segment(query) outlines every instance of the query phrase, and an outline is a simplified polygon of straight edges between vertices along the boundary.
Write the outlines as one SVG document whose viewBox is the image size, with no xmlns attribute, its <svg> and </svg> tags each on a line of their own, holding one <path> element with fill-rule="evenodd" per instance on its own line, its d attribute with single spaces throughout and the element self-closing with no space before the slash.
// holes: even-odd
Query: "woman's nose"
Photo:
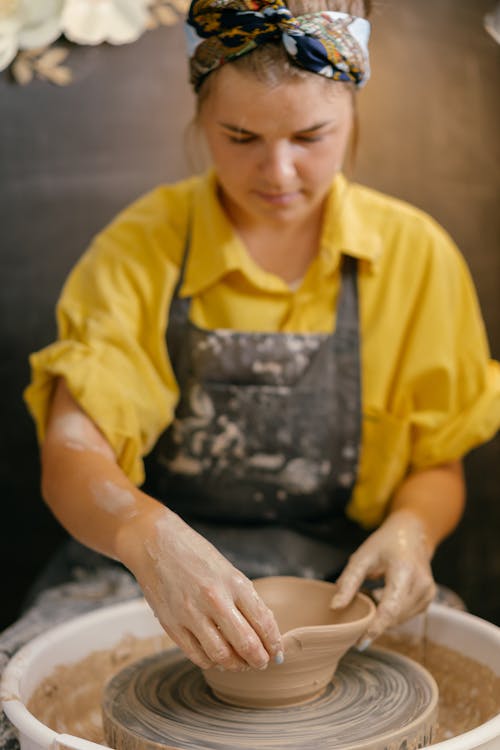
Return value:
<svg viewBox="0 0 500 750">
<path fill-rule="evenodd" d="M 261 158 L 260 170 L 272 187 L 284 187 L 296 174 L 296 168 L 292 144 L 282 141 L 271 145 L 265 148 Z"/>
</svg>

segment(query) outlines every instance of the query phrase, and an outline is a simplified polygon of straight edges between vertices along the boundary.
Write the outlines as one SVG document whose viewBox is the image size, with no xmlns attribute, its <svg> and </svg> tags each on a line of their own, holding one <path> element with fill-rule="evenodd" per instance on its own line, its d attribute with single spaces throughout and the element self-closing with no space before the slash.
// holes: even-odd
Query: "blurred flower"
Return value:
<svg viewBox="0 0 500 750">
<path fill-rule="evenodd" d="M 0 71 L 10 67 L 14 79 L 23 86 L 29 83 L 36 77 L 60 85 L 67 85 L 72 79 L 71 69 L 62 64 L 68 56 L 70 49 L 63 47 L 51 48 L 52 43 L 61 36 L 79 45 L 96 45 L 106 42 L 117 45 L 135 42 L 146 30 L 162 25 L 172 25 L 183 19 L 190 0 L 0 0 Z"/>
<path fill-rule="evenodd" d="M 14 59 L 19 49 L 24 50 L 45 47 L 57 39 L 62 34 L 61 21 L 61 16 L 64 0 L 4 0 L 0 0 L 0 70 L 5 69 Z"/>
<path fill-rule="evenodd" d="M 484 20 L 484 24 L 486 29 L 497 43 L 500 44 L 500 2 L 497 2 L 496 6 L 492 10 L 492 11 L 485 15 Z"/>
<path fill-rule="evenodd" d="M 78 44 L 96 45 L 106 41 L 112 44 L 126 44 L 134 41 L 140 37 L 147 27 L 149 17 L 148 10 L 149 0 L 66 0 L 62 16 L 62 25 L 65 36 L 70 40 Z"/>
</svg>

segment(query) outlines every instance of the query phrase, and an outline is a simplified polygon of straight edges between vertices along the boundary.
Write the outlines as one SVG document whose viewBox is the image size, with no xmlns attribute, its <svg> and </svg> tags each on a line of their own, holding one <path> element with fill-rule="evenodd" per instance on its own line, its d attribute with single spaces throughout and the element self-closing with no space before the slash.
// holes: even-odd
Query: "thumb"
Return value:
<svg viewBox="0 0 500 750">
<path fill-rule="evenodd" d="M 368 566 L 358 559 L 351 559 L 342 573 L 337 580 L 337 590 L 331 600 L 330 605 L 330 609 L 338 609 L 347 606 L 352 600 L 359 589 L 365 578 Z"/>
</svg>

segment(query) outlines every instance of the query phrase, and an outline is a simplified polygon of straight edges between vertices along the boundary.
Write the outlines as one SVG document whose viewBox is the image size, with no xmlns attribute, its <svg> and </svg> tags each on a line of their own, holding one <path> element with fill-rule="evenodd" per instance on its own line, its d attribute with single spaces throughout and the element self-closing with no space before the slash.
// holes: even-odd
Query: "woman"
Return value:
<svg viewBox="0 0 500 750">
<path fill-rule="evenodd" d="M 355 122 L 355 91 L 369 79 L 367 2 L 295 0 L 287 7 L 279 0 L 194 0 L 190 9 L 191 79 L 198 97 L 197 119 L 214 163 L 208 174 L 155 190 L 126 210 L 96 238 L 69 278 L 58 305 L 59 341 L 32 357 L 33 381 L 26 394 L 42 445 L 43 495 L 57 518 L 81 543 L 124 564 L 133 573 L 166 631 L 195 664 L 230 669 L 265 668 L 270 659 L 283 660 L 281 637 L 273 616 L 254 591 L 249 576 L 292 574 L 334 579 L 343 568 L 332 607 L 345 607 L 366 578 L 385 578 L 376 615 L 364 645 L 389 626 L 425 609 L 435 592 L 430 563 L 435 547 L 457 525 L 465 499 L 460 457 L 495 433 L 500 419 L 500 379 L 497 365 L 491 362 L 473 288 L 462 259 L 445 233 L 427 216 L 405 204 L 349 182 L 340 174 Z"/>
</svg>

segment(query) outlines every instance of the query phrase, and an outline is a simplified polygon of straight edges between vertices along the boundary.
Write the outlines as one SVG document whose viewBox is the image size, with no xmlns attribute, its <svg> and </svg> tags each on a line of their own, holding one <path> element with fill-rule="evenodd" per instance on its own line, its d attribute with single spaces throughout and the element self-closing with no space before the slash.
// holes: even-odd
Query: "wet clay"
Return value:
<svg viewBox="0 0 500 750">
<path fill-rule="evenodd" d="M 137 639 L 131 636 L 125 636 L 114 649 L 94 651 L 84 659 L 72 665 L 65 665 L 55 668 L 52 674 L 40 683 L 28 704 L 29 711 L 41 722 L 55 731 L 67 733 L 105 745 L 101 714 L 101 703 L 104 685 L 109 678 L 126 666 L 148 654 L 157 653 L 168 647 L 171 642 L 166 636 L 149 639 Z M 424 655 L 422 646 L 407 636 L 396 638 L 384 636 L 378 643 L 421 661 L 434 677 L 439 687 L 439 711 L 437 731 L 432 742 L 440 742 L 475 728 L 500 713 L 500 677 L 487 667 L 449 648 L 427 641 Z"/>
<path fill-rule="evenodd" d="M 484 723 L 500 713 L 500 678 L 488 667 L 449 648 L 431 641 L 426 638 L 417 640 L 404 635 L 399 636 L 386 634 L 378 639 L 377 644 L 408 656 L 428 669 L 435 678 L 439 691 L 439 709 L 436 741 L 442 741 L 464 733 Z"/>
<path fill-rule="evenodd" d="M 251 670 L 244 672 L 221 671 L 214 668 L 204 671 L 203 675 L 212 690 L 219 699 L 232 705 L 255 708 L 270 708 L 303 703 L 322 693 L 330 681 L 340 659 L 350 647 L 356 643 L 366 631 L 375 614 L 375 606 L 367 596 L 358 593 L 350 604 L 341 610 L 331 610 L 330 603 L 337 590 L 337 584 L 296 577 L 279 576 L 258 579 L 253 582 L 257 593 L 274 614 L 280 631 L 283 635 L 285 659 L 283 664 L 270 663 L 265 671 Z"/>
<path fill-rule="evenodd" d="M 427 671 L 412 661 L 392 651 L 373 649 L 363 654 L 352 651 L 344 657 L 333 679 L 320 696 L 308 702 L 288 707 L 247 709 L 222 703 L 208 687 L 200 671 L 177 650 L 171 650 L 146 658 L 122 670 L 106 687 L 103 702 L 104 731 L 109 745 L 119 750 L 252 750 L 259 747 L 295 750 L 316 746 L 326 750 L 402 750 L 414 750 L 431 744 L 437 713 L 437 687 Z"/>
<path fill-rule="evenodd" d="M 74 664 L 60 665 L 37 687 L 28 703 L 28 708 L 32 714 L 48 727 L 60 733 L 68 733 L 98 743 L 105 744 L 102 724 L 101 701 L 104 685 L 109 678 L 129 664 L 144 656 L 160 652 L 173 645 L 168 636 L 163 635 L 141 640 L 127 634 L 113 649 L 95 651 Z"/>
</svg>

